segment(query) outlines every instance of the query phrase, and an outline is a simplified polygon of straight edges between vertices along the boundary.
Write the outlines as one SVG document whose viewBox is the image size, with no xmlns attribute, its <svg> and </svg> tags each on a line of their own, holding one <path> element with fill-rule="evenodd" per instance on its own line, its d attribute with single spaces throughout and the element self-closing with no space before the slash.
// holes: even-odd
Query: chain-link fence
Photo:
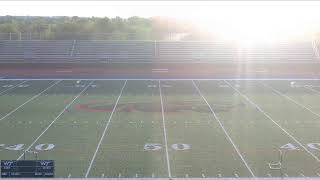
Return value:
<svg viewBox="0 0 320 180">
<path fill-rule="evenodd" d="M 39 40 L 44 39 L 44 38 L 40 36 L 42 35 L 39 33 L 0 33 L 0 40 L 30 40 L 34 39 L 35 40 Z"/>
<path fill-rule="evenodd" d="M 181 40 L 187 36 L 189 34 L 183 33 L 170 33 L 158 35 L 150 32 L 142 33 L 69 33 L 63 32 L 59 33 L 53 32 L 32 33 L 28 32 L 16 33 L 1 33 L 0 31 L 0 40 L 157 40 L 176 41 Z"/>
<path fill-rule="evenodd" d="M 22 33 L 0 33 L 0 40 L 155 40 L 157 39 L 153 37 L 151 33 L 138 34 L 132 33 L 54 33 L 50 32 L 44 33 L 36 33 L 24 32 Z"/>
</svg>

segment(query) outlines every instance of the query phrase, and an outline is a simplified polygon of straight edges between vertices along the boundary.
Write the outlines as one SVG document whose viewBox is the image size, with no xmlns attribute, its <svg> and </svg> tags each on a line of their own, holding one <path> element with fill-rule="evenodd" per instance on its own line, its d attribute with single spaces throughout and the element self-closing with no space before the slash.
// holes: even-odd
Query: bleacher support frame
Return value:
<svg viewBox="0 0 320 180">
<path fill-rule="evenodd" d="M 73 40 L 72 48 L 70 54 L 71 57 L 75 56 L 74 55 L 74 51 L 76 43 L 76 40 Z"/>
<path fill-rule="evenodd" d="M 270 46 L 262 46 L 254 50 L 239 47 L 228 43 L 219 42 L 191 41 L 115 41 L 111 41 L 65 40 L 8 40 L 0 42 L 0 63 L 20 62 L 53 63 L 57 62 L 62 63 L 106 63 L 105 58 L 110 63 L 314 63 L 313 59 L 320 59 L 318 42 L 315 40 L 301 44 L 294 44 L 284 43 L 274 47 Z M 27 58 L 33 60 L 27 61 L 25 54 L 32 54 Z M 257 51 L 252 53 L 251 51 Z"/>
<path fill-rule="evenodd" d="M 312 45 L 315 55 L 318 60 L 320 60 L 320 53 L 318 47 L 320 47 L 320 45 L 317 40 L 318 39 L 313 38 L 312 41 Z"/>
</svg>

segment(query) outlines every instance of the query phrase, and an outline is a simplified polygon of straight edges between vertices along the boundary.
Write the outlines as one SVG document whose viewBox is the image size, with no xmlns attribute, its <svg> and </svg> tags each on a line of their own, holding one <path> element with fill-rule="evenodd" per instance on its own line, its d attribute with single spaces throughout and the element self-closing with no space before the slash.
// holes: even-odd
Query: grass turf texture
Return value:
<svg viewBox="0 0 320 180">
<path fill-rule="evenodd" d="M 320 81 L 295 81 L 294 85 L 289 81 L 224 81 L 220 80 L 192 81 L 161 81 L 161 92 L 158 80 L 120 80 L 99 80 L 95 81 L 87 80 L 80 81 L 70 80 L 57 81 L 51 80 L 30 81 L 14 80 L 0 80 L 0 159 L 15 159 L 22 158 L 23 150 L 38 151 L 38 159 L 53 159 L 56 163 L 56 177 L 126 177 L 130 178 L 157 177 L 276 177 L 284 176 L 295 177 L 317 177 L 320 172 L 320 138 L 319 134 L 320 122 Z M 268 163 L 278 161 L 278 148 L 284 153 L 281 170 L 270 170 Z M 26 152 L 26 159 L 34 159 L 35 155 Z"/>
</svg>

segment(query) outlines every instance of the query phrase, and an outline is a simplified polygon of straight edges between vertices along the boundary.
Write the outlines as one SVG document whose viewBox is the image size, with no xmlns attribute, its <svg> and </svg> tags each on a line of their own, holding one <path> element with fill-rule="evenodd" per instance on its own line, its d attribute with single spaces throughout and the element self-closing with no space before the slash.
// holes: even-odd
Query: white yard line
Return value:
<svg viewBox="0 0 320 180">
<path fill-rule="evenodd" d="M 124 84 L 121 89 L 120 93 L 116 101 L 112 111 L 110 115 L 107 123 L 100 139 L 97 146 L 94 154 L 89 165 L 85 175 L 85 178 L 87 178 L 92 168 L 92 166 L 94 162 L 99 149 L 100 149 L 100 147 L 102 143 L 109 126 L 110 123 L 113 115 L 115 111 L 119 101 L 122 95 L 123 89 L 125 88 L 127 81 L 127 79 L 124 83 Z"/>
<path fill-rule="evenodd" d="M 225 135 L 236 151 L 238 155 L 241 159 L 244 164 L 250 173 L 252 177 L 256 177 L 255 176 L 253 172 L 248 164 L 242 155 L 240 151 L 236 145 L 233 141 L 228 132 L 227 132 L 219 118 L 214 111 L 209 103 L 204 96 L 199 88 L 193 80 L 192 82 L 193 84 L 199 94 L 205 102 L 209 108 L 212 113 L 212 114 L 216 120 L 223 131 Z"/>
<path fill-rule="evenodd" d="M 29 151 L 36 142 L 41 138 L 44 133 L 46 133 L 46 132 L 64 113 L 74 102 L 75 100 L 79 98 L 82 93 L 88 89 L 93 82 L 92 80 L 80 93 L 79 92 L 77 96 L 75 96 L 75 97 L 70 103 L 65 106 L 65 107 L 47 127 L 38 137 L 34 140 L 26 150 L 27 151 Z M 23 156 L 23 154 L 21 154 L 17 160 L 20 160 Z"/>
<path fill-rule="evenodd" d="M 244 98 L 259 111 L 263 114 L 279 128 L 289 137 L 294 141 L 301 147 L 310 155 L 318 162 L 320 162 L 320 159 L 310 151 L 299 141 L 292 135 L 286 130 L 281 126 L 269 115 L 255 103 L 248 97 L 242 93 L 237 89 L 230 84 L 229 82 L 225 81 L 223 81 L 227 84 L 233 89 L 240 95 Z"/>
<path fill-rule="evenodd" d="M 9 116 L 18 110 L 25 105 L 31 101 L 35 99 L 45 92 L 46 91 L 60 82 L 62 82 L 60 81 L 62 80 L 58 81 L 55 83 L 54 83 L 39 93 L 30 98 L 25 102 L 13 110 L 11 111 L 1 118 L 0 117 L 0 121 L 1 121 Z"/>
<path fill-rule="evenodd" d="M 218 177 L 204 177 L 206 178 L 200 177 L 187 177 L 189 178 L 182 177 L 176 178 L 172 178 L 172 180 L 258 180 L 256 179 L 263 180 L 282 180 L 286 179 L 293 180 L 319 180 L 319 178 L 317 177 L 312 177 L 314 176 L 309 177 L 305 176 L 305 177 L 298 176 L 300 177 L 288 177 L 290 178 L 285 177 L 281 178 L 282 177 L 261 177 L 257 178 L 247 177 L 237 177 L 239 178 L 233 177 L 222 177 L 222 175 L 218 173 Z M 91 180 L 138 180 L 152 180 L 151 178 L 145 177 L 137 177 L 139 178 L 131 177 L 122 177 L 122 175 L 120 174 L 121 175 L 120 177 L 108 178 L 103 178 L 99 177 L 95 178 L 88 178 Z M 47 179 L 45 178 L 2 178 L 2 179 L 17 180 L 32 180 Z M 168 178 L 152 178 L 155 180 L 168 180 Z M 76 178 L 71 176 L 70 179 L 73 180 L 78 180 L 82 178 Z M 56 178 L 54 179 L 61 180 L 68 179 L 66 178 L 68 177 L 64 178 Z"/>
<path fill-rule="evenodd" d="M 159 86 L 159 90 L 161 105 L 162 118 L 163 128 L 164 138 L 166 151 L 166 155 L 167 167 L 168 176 L 169 178 L 173 177 L 171 175 L 171 169 L 169 157 L 168 149 L 167 134 L 165 121 L 164 112 L 163 100 L 162 96 L 161 85 L 160 79 L 158 82 Z"/>
<path fill-rule="evenodd" d="M 309 111 L 309 112 L 313 114 L 319 118 L 320 118 L 320 115 L 313 111 L 311 109 L 296 101 L 287 95 L 286 95 L 272 87 L 271 86 L 264 83 L 258 82 L 261 84 L 265 87 L 270 89 L 279 95 L 286 98 L 295 104 L 304 109 Z"/>
<path fill-rule="evenodd" d="M 127 81 L 135 80 L 139 81 L 144 80 L 155 80 L 176 81 L 180 81 L 178 80 L 185 81 L 195 80 L 202 81 L 212 80 L 215 81 L 231 80 L 246 81 L 248 80 L 253 81 L 267 81 L 271 80 L 278 81 L 287 81 L 291 80 L 302 81 L 316 81 L 320 80 L 320 78 L 80 78 L 74 79 L 76 78 L 13 78 L 11 79 L 0 79 L 0 81 L 7 81 L 26 80 L 74 80 L 95 80 L 93 81 L 113 80 L 117 81 L 118 80 L 129 80 Z"/>
<path fill-rule="evenodd" d="M 320 91 L 316 90 L 311 87 L 305 87 L 304 85 L 304 88 L 314 92 L 318 94 L 320 94 Z"/>
<path fill-rule="evenodd" d="M 16 85 L 1 92 L 0 91 L 0 95 L 2 95 L 8 91 L 13 89 L 26 82 L 28 81 L 26 80 Z"/>
</svg>

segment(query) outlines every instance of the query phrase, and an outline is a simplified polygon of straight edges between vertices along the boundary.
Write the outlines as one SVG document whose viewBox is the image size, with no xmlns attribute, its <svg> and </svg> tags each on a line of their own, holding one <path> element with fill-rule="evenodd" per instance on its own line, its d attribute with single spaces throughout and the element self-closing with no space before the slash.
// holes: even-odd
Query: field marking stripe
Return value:
<svg viewBox="0 0 320 180">
<path fill-rule="evenodd" d="M 94 162 L 99 149 L 104 139 L 105 135 L 107 131 L 112 118 L 117 106 L 120 99 L 122 95 L 123 90 L 125 87 L 127 83 L 127 80 L 126 80 L 123 85 L 120 92 L 118 97 L 116 101 L 112 111 L 110 115 L 107 123 L 102 134 L 95 151 L 95 153 L 94 153 L 87 170 L 85 176 L 85 178 L 87 178 L 92 168 L 92 166 Z"/>
<path fill-rule="evenodd" d="M 92 81 L 79 93 L 75 97 L 70 103 L 65 106 L 65 107 L 47 127 L 38 137 L 34 140 L 26 150 L 27 151 L 29 151 L 32 146 L 37 142 L 48 129 L 58 120 L 61 116 L 74 102 L 83 92 L 87 90 L 87 88 L 94 82 Z M 18 158 L 17 160 L 20 160 L 23 156 L 23 154 L 21 154 Z"/>
<path fill-rule="evenodd" d="M 309 108 L 302 104 L 296 101 L 287 95 L 286 95 L 281 92 L 277 90 L 271 86 L 264 83 L 258 82 L 261 84 L 265 87 L 269 88 L 270 89 L 279 95 L 286 98 L 295 104 L 302 108 L 307 110 L 311 113 L 318 117 L 319 119 L 320 117 L 320 115 L 317 113 L 313 111 Z"/>
<path fill-rule="evenodd" d="M 224 127 L 218 116 L 216 114 L 207 100 L 204 96 L 199 88 L 193 80 L 192 82 L 193 84 L 199 94 L 205 102 L 209 108 L 212 113 L 212 114 L 216 120 L 223 131 L 227 138 L 234 148 L 244 164 L 250 173 L 252 177 L 256 177 L 255 176 L 252 170 L 242 155 L 240 151 L 236 145 L 233 141 L 229 134 Z"/>
<path fill-rule="evenodd" d="M 320 80 L 320 78 L 298 78 L 300 77 L 294 78 L 295 77 L 291 78 L 16 78 L 0 79 L 0 81 L 7 81 L 26 80 L 40 80 L 38 81 L 45 80 L 92 80 L 96 81 L 105 80 L 128 80 L 126 81 L 135 80 L 139 80 L 137 81 L 146 80 L 154 80 L 179 81 L 179 80 L 186 81 L 194 80 L 203 81 L 212 80 L 216 81 L 231 80 L 245 81 L 249 80 L 254 81 L 261 81 L 265 80 L 266 81 L 270 80 L 275 81 L 275 80 L 280 81 L 296 80 L 297 81 L 316 81 Z"/>
<path fill-rule="evenodd" d="M 38 97 L 46 91 L 54 86 L 60 82 L 62 82 L 60 81 L 62 80 L 58 81 L 54 83 L 39 93 L 30 98 L 25 102 L 13 110 L 11 111 L 1 118 L 0 117 L 0 121 L 1 121 L 9 116 L 18 110 L 25 105 Z"/>
<path fill-rule="evenodd" d="M 258 110 L 263 114 L 270 120 L 279 128 L 288 136 L 300 146 L 309 154 L 317 161 L 320 162 L 320 159 L 310 151 L 299 141 L 292 135 L 286 130 L 281 126 L 263 110 L 247 96 L 242 93 L 237 89 L 232 86 L 229 82 L 225 81 L 223 81 L 227 84 L 233 89 L 240 95 L 244 98 Z"/>
<path fill-rule="evenodd" d="M 167 135 L 165 119 L 164 115 L 164 111 L 163 100 L 161 88 L 161 81 L 159 80 L 158 82 L 159 86 L 159 90 L 161 106 L 162 117 L 163 129 L 165 143 L 166 153 L 167 169 L 169 179 L 170 178 L 172 177 L 171 174 L 171 168 L 170 164 L 168 148 Z"/>
<path fill-rule="evenodd" d="M 308 87 L 304 86 L 304 88 L 314 92 L 318 94 L 320 94 L 320 91 L 317 90 L 312 88 L 313 87 Z"/>
<path fill-rule="evenodd" d="M 261 177 L 257 178 L 247 177 L 225 177 L 219 176 L 220 174 L 217 175 L 220 177 L 192 177 L 184 178 L 186 177 L 173 178 L 170 180 L 258 180 L 256 179 L 263 180 L 281 180 L 285 179 L 292 180 L 319 180 L 319 177 L 315 176 L 310 176 L 300 177 L 302 176 L 296 177 L 282 177 L 284 178 L 278 177 Z M 93 178 L 87 178 L 90 180 L 138 180 L 168 180 L 168 178 L 164 178 L 160 177 L 161 178 L 155 177 L 157 178 L 147 177 L 137 177 L 139 178 L 131 177 L 124 177 L 120 174 L 122 176 L 118 177 L 108 178 L 104 177 L 104 178 L 99 177 Z M 30 180 L 49 179 L 47 178 L 3 178 L 1 179 L 16 180 Z M 65 177 L 65 178 L 54 178 L 52 179 L 62 180 L 66 180 L 64 179 L 70 180 L 78 180 L 83 178 L 76 178 L 71 176 L 70 178 Z"/>
<path fill-rule="evenodd" d="M 26 80 L 16 85 L 1 92 L 0 91 L 0 95 L 2 95 L 8 91 L 13 89 L 24 83 L 28 81 L 29 80 Z"/>
</svg>

